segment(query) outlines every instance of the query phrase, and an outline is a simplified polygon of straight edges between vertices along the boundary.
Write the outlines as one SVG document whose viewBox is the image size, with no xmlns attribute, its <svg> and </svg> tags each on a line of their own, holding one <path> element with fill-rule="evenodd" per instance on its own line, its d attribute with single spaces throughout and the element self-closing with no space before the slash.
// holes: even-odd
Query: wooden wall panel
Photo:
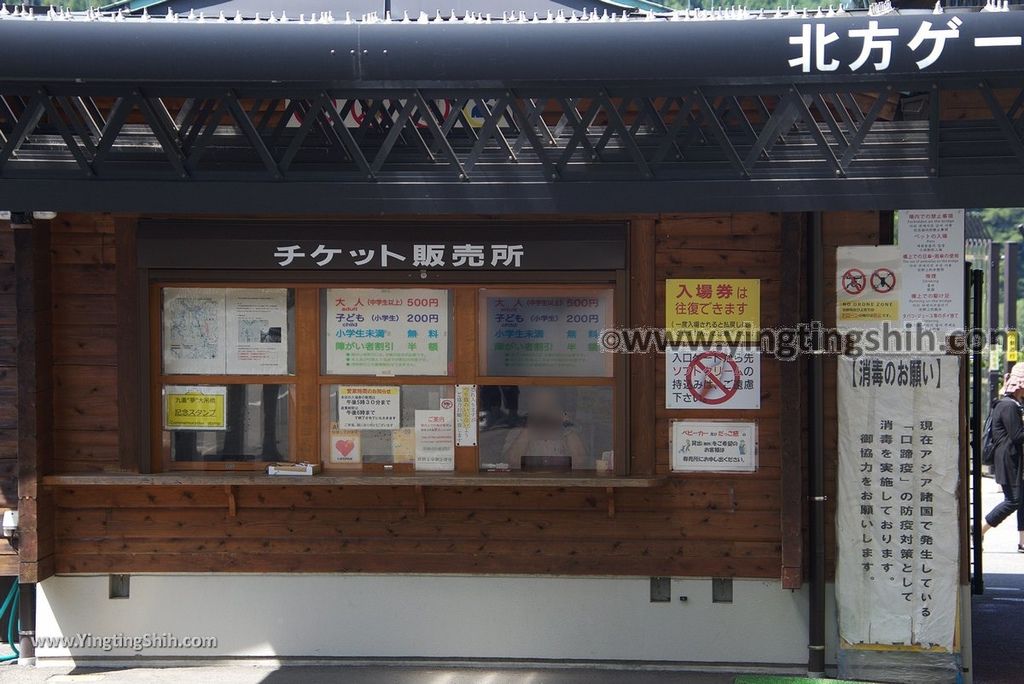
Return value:
<svg viewBox="0 0 1024 684">
<path fill-rule="evenodd" d="M 783 459 L 783 445 L 807 441 L 803 426 L 783 420 L 788 393 L 801 391 L 790 372 L 784 380 L 780 361 L 762 361 L 762 409 L 755 411 L 704 411 L 700 418 L 753 418 L 759 422 L 759 470 L 751 474 L 669 475 L 669 421 L 694 414 L 664 409 L 664 357 L 658 354 L 635 365 L 651 384 L 652 411 L 631 413 L 632 445 L 653 444 L 652 469 L 668 479 L 659 487 L 615 491 L 615 517 L 609 518 L 605 490 L 582 488 L 426 487 L 424 513 L 413 487 L 321 487 L 292 482 L 278 486 L 235 486 L 233 516 L 223 487 L 180 486 L 114 487 L 85 486 L 56 488 L 56 571 L 65 573 L 174 571 L 387 572 L 448 572 L 780 577 L 783 565 L 784 467 L 793 468 L 793 458 Z M 54 223 L 54 327 L 62 333 L 54 342 L 55 383 L 59 389 L 54 411 L 58 472 L 102 472 L 122 469 L 126 446 L 119 439 L 119 380 L 118 280 L 114 222 L 103 217 L 67 216 Z M 641 224 L 653 245 L 631 258 L 633 277 L 631 311 L 658 326 L 664 322 L 664 280 L 670 276 L 749 277 L 762 279 L 762 323 L 771 327 L 790 320 L 785 250 L 782 216 L 776 214 L 648 216 Z M 825 223 L 827 245 L 873 243 L 879 226 L 875 213 L 830 215 Z M 828 459 L 835 459 L 834 391 L 826 407 Z M 830 463 L 830 491 L 834 493 L 834 463 Z M 0 291 L 0 340 L 4 324 Z M 640 278 L 643 261 L 650 270 Z"/>
<path fill-rule="evenodd" d="M 17 459 L 17 328 L 15 318 L 15 286 L 13 233 L 9 221 L 1 221 L 0 226 L 0 511 L 17 508 L 18 498 Z M 18 562 L 17 553 L 6 540 L 0 540 L 0 576 L 18 575 Z"/>
<path fill-rule="evenodd" d="M 54 385 L 55 468 L 62 472 L 99 472 L 120 470 L 118 447 L 117 365 L 120 334 L 117 325 L 117 283 L 114 220 L 106 215 L 61 214 L 52 223 L 52 269 Z"/>
</svg>

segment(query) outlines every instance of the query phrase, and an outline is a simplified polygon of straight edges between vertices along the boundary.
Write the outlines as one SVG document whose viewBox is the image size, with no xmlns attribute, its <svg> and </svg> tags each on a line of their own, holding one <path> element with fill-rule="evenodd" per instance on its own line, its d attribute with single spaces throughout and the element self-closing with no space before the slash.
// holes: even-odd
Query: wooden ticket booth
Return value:
<svg viewBox="0 0 1024 684">
<path fill-rule="evenodd" d="M 0 20 L 0 55 L 59 38 L 68 52 L 16 63 L 0 82 L 0 204 L 12 212 L 0 231 L 0 368 L 3 507 L 19 510 L 18 543 L 0 548 L 0 568 L 21 579 L 22 632 L 169 634 L 154 653 L 168 657 L 298 657 L 636 661 L 807 669 L 833 664 L 835 613 L 826 600 L 833 572 L 837 413 L 834 358 L 806 354 L 741 356 L 762 341 L 741 335 L 733 358 L 674 352 L 659 331 L 795 330 L 808 321 L 835 323 L 835 247 L 893 243 L 893 209 L 1007 202 L 1023 172 L 1016 147 L 999 140 L 1013 78 L 954 41 L 925 75 L 907 41 L 921 25 L 918 17 L 871 17 L 907 38 L 884 67 L 851 72 L 861 48 L 846 29 L 866 25 L 867 15 L 718 22 L 687 16 L 607 21 L 588 16 L 575 21 L 269 22 L 139 18 Z M 800 63 L 802 29 L 814 25 L 843 33 L 823 64 Z M 38 648 L 38 658 L 103 658 L 102 643 L 78 649 Z M 132 39 L 180 60 L 124 59 Z M 315 463 L 316 475 L 268 475 L 268 465 Z M 980 89 L 951 77 L 972 68 L 992 77 Z M 663 60 L 640 59 L 639 46 L 661 41 Z M 976 14 L 963 22 L 987 31 L 998 19 Z M 729 381 L 707 369 L 716 362 L 733 371 Z"/>
</svg>

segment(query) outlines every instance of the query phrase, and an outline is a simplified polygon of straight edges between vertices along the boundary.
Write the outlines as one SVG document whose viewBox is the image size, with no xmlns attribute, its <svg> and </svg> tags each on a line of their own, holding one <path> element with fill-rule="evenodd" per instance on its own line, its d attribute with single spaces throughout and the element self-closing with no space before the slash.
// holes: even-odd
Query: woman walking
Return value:
<svg viewBox="0 0 1024 684">
<path fill-rule="evenodd" d="M 989 512 L 982 527 L 983 535 L 1015 512 L 1017 516 L 1017 527 L 1019 534 L 1018 551 L 1024 553 L 1024 509 L 1022 505 L 1022 447 L 1024 443 L 1024 421 L 1022 417 L 1022 403 L 1024 399 L 1024 363 L 1015 365 L 1005 379 L 1001 398 L 992 406 L 992 440 L 995 445 L 993 472 L 996 482 L 1002 486 L 1004 499 Z"/>
</svg>

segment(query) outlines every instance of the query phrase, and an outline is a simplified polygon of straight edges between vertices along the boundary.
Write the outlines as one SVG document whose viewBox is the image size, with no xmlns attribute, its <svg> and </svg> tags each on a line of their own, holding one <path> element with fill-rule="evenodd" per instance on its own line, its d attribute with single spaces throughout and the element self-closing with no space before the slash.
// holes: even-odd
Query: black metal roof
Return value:
<svg viewBox="0 0 1024 684">
<path fill-rule="evenodd" d="M 275 22 L 151 17 L 0 14 L 0 208 L 164 212 L 523 213 L 850 209 L 1018 205 L 1024 172 L 1024 12 L 895 15 L 884 9 L 857 16 L 788 12 L 751 15 L 741 10 L 621 19 L 602 12 L 551 16 L 380 21 L 379 16 Z M 971 117 L 943 105 L 948 102 L 975 102 Z"/>
<path fill-rule="evenodd" d="M 384 0 L 166 0 L 147 5 L 147 13 L 160 17 L 170 11 L 183 15 L 193 12 L 202 13 L 208 18 L 217 18 L 221 14 L 230 19 L 238 15 L 246 18 L 261 17 L 268 20 L 272 13 L 277 17 L 286 16 L 296 20 L 303 16 L 308 19 L 314 15 L 329 12 L 339 19 L 344 17 L 347 11 L 353 18 L 376 12 L 384 16 Z M 453 12 L 459 17 L 471 12 L 500 17 L 503 12 L 524 11 L 531 16 L 535 12 L 545 16 L 547 12 L 595 10 L 621 11 L 631 5 L 603 0 L 391 0 L 390 6 L 393 18 L 400 19 L 407 14 L 414 19 L 424 12 L 433 18 L 439 12 L 447 17 Z"/>
<path fill-rule="evenodd" d="M 671 19 L 629 18 L 594 12 L 581 21 L 563 15 L 533 21 L 524 13 L 513 19 L 443 21 L 426 17 L 421 21 L 359 21 L 322 17 L 316 23 L 195 20 L 184 19 L 22 20 L 0 17 L 0 78 L 4 81 L 90 82 L 303 83 L 417 83 L 618 82 L 761 83 L 771 80 L 843 80 L 851 84 L 876 76 L 928 78 L 941 74 L 1016 74 L 1024 70 L 1024 50 L 978 46 L 977 40 L 1024 34 L 1024 12 L 866 17 L 789 14 L 790 18 L 705 21 L 676 16 Z M 946 40 L 933 56 L 935 40 L 912 41 L 926 21 L 934 31 L 956 28 L 959 37 Z M 865 52 L 866 38 L 857 35 L 870 25 L 881 37 Z M 813 30 L 828 38 L 827 49 L 812 49 Z"/>
</svg>

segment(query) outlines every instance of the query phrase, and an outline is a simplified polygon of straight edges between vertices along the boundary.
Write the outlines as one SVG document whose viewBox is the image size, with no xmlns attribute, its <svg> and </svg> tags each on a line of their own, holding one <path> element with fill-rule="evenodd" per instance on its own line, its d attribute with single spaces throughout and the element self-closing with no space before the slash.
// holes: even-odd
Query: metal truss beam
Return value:
<svg viewBox="0 0 1024 684">
<path fill-rule="evenodd" d="M 1024 175 L 1024 78 L 1015 81 L 793 82 L 753 86 L 661 88 L 575 83 L 499 88 L 470 87 L 343 90 L 236 85 L 216 88 L 139 84 L 0 84 L 0 208 L 89 209 L 111 211 L 209 211 L 412 212 L 482 211 L 488 213 L 533 211 L 620 212 L 731 209 L 771 210 L 948 205 L 958 196 L 964 205 L 1020 203 L 1015 186 Z M 977 101 L 973 119 L 943 118 L 944 96 Z"/>
</svg>

